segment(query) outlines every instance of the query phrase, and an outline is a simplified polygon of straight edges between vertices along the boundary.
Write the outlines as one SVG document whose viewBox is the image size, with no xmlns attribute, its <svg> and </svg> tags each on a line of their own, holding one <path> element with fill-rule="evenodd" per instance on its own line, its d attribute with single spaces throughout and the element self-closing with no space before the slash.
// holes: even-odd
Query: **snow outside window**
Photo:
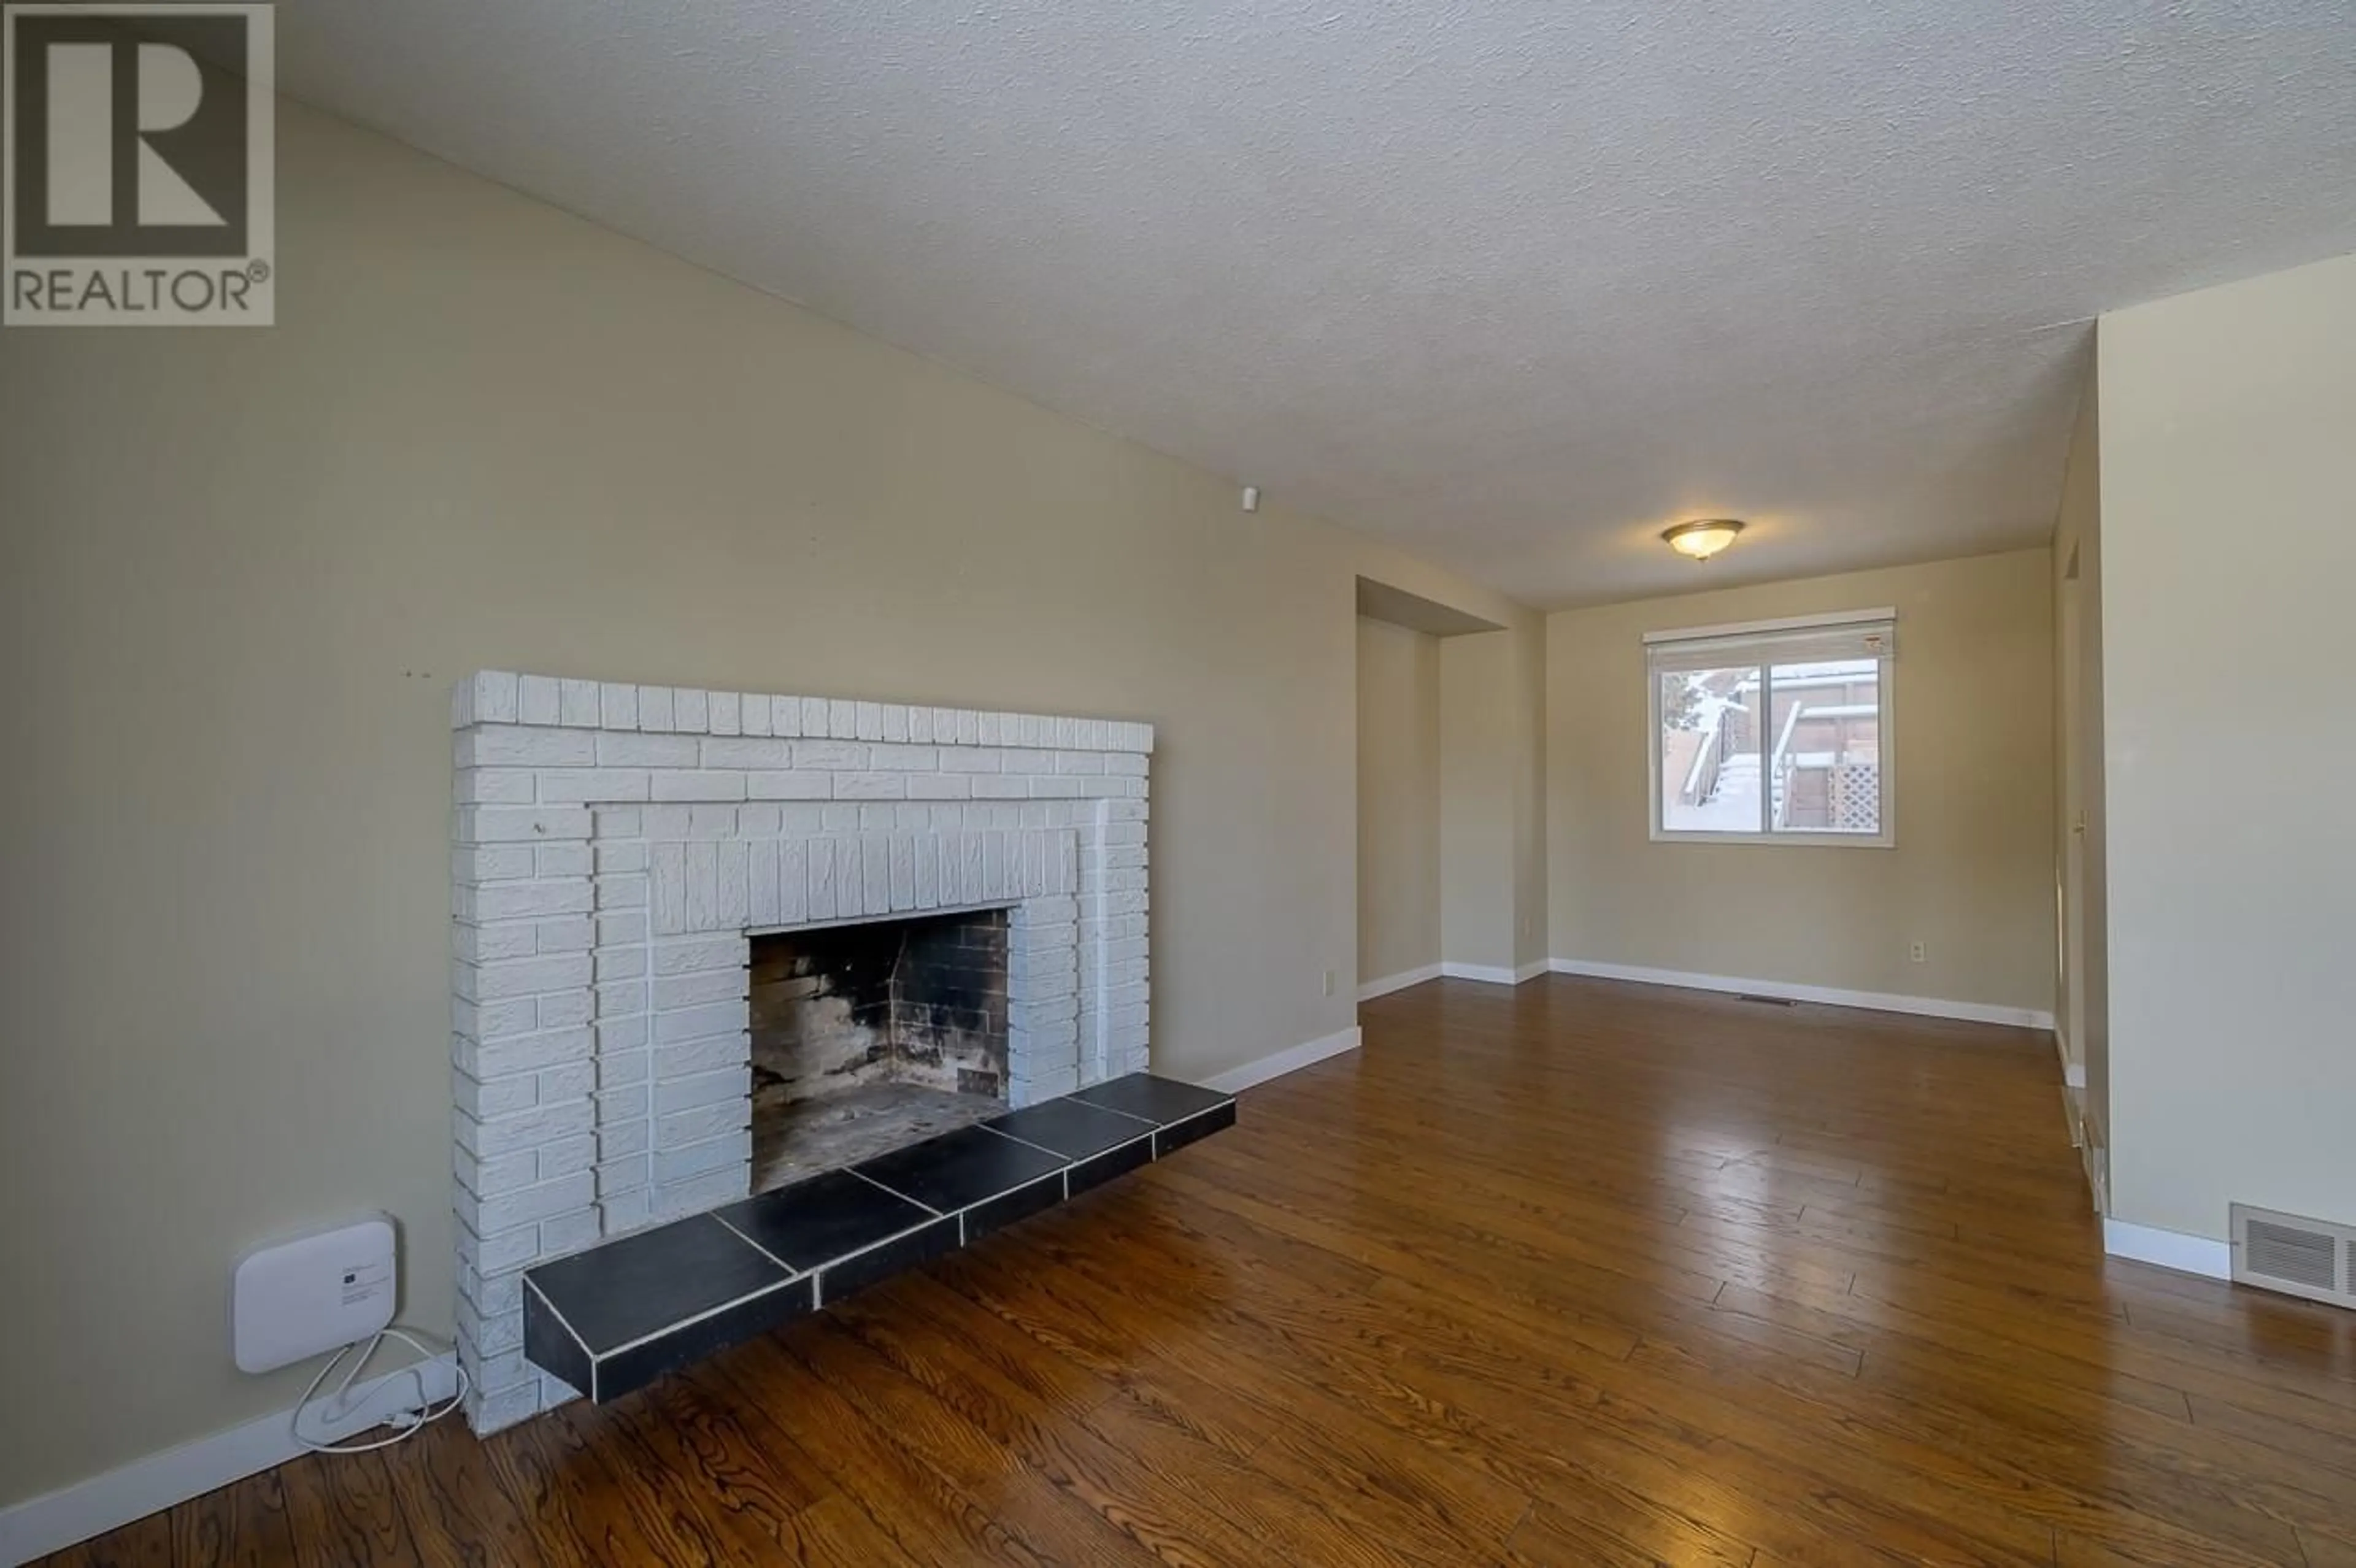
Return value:
<svg viewBox="0 0 2356 1568">
<path fill-rule="evenodd" d="M 1652 731 L 1652 833 L 1657 840 L 1887 845 L 1893 843 L 1890 673 L 1895 654 L 1894 613 L 1888 611 L 1652 634 L 1645 638 Z"/>
</svg>

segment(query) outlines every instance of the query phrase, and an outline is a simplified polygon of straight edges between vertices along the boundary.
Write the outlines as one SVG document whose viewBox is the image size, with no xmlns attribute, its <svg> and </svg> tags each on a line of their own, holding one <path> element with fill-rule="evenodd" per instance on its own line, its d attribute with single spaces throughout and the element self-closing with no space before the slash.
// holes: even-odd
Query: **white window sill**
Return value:
<svg viewBox="0 0 2356 1568">
<path fill-rule="evenodd" d="M 1804 832 L 1742 833 L 1669 830 L 1655 827 L 1651 834 L 1652 843 L 1870 848 L 1895 848 L 1893 834 L 1808 833 Z"/>
</svg>

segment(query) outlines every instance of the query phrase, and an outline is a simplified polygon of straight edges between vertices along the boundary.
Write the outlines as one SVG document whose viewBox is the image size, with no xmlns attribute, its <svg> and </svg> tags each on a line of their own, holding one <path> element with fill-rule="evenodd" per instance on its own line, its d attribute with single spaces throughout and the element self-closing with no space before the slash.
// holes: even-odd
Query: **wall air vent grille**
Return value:
<svg viewBox="0 0 2356 1568">
<path fill-rule="evenodd" d="M 2247 1266 L 2253 1274 L 2269 1275 L 2319 1289 L 2333 1289 L 2339 1281 L 2335 1269 L 2338 1249 L 2329 1234 L 2294 1229 L 2264 1221 L 2251 1221 L 2246 1232 Z"/>
<path fill-rule="evenodd" d="M 2233 1277 L 2234 1281 L 2347 1307 L 2356 1307 L 2356 1228 L 2236 1205 L 2232 1206 Z"/>
</svg>

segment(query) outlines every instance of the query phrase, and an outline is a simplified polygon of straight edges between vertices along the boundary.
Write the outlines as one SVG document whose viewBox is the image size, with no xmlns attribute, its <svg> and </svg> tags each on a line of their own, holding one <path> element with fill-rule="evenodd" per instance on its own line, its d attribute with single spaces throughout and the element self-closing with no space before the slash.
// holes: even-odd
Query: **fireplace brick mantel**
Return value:
<svg viewBox="0 0 2356 1568">
<path fill-rule="evenodd" d="M 1145 1069 L 1148 1058 L 1148 725 L 1113 720 L 675 688 L 483 671 L 455 689 L 453 1037 L 460 1355 L 474 1381 L 468 1416 L 478 1432 L 495 1430 L 573 1395 L 522 1360 L 522 1270 L 643 1225 L 745 1198 L 750 1161 L 746 933 L 979 906 L 1008 909 L 1009 1099 L 1017 1106 Z"/>
</svg>

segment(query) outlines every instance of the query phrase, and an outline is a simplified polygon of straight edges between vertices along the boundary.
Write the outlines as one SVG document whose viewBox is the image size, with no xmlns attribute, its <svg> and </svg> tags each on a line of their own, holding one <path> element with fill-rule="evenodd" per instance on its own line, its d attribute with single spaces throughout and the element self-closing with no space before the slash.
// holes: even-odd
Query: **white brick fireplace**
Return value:
<svg viewBox="0 0 2356 1568">
<path fill-rule="evenodd" d="M 636 1227 L 747 1196 L 751 1156 L 747 934 L 954 909 L 1007 908 L 1009 1098 L 1015 1106 L 1146 1067 L 1148 1051 L 1147 787 L 1152 730 L 1144 724 L 809 698 L 763 696 L 483 672 L 455 690 L 454 1042 L 459 1353 L 475 1383 L 467 1414 L 478 1433 L 504 1426 L 571 1396 L 564 1385 L 526 1365 L 521 1351 L 520 1271 Z"/>
</svg>

